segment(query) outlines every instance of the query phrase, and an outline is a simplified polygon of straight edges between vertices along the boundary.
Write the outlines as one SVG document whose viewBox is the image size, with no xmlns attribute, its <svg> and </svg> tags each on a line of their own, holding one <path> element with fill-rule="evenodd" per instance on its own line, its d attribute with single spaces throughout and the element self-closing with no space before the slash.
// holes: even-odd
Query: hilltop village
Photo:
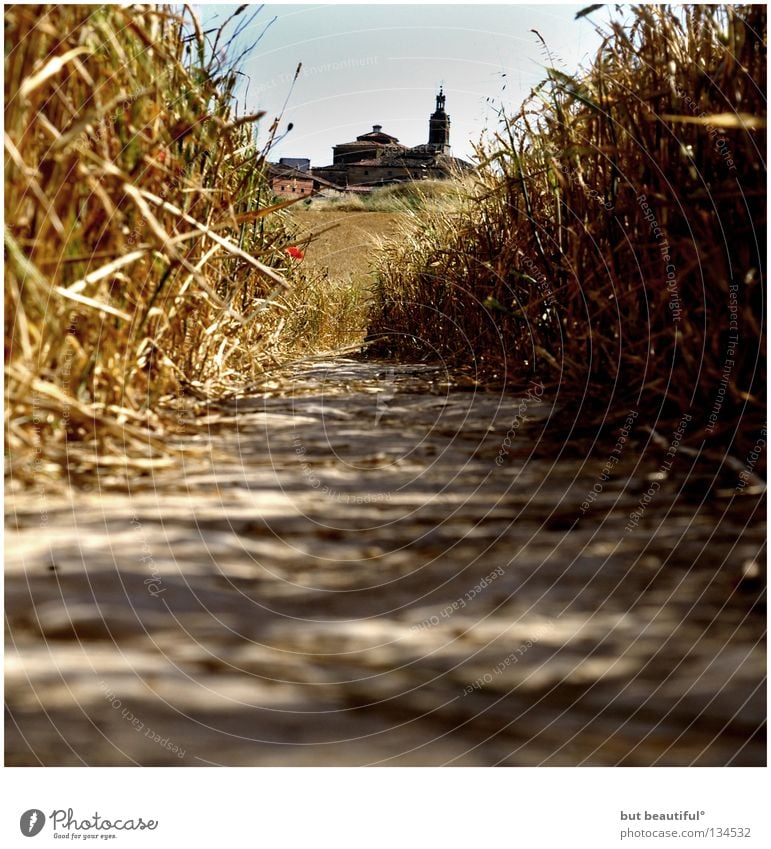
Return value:
<svg viewBox="0 0 771 849">
<path fill-rule="evenodd" d="M 452 155 L 450 144 L 450 115 L 445 111 L 446 97 L 441 88 L 436 97 L 435 111 L 430 115 L 428 142 L 411 147 L 400 143 L 399 139 L 384 131 L 382 125 L 375 124 L 370 131 L 356 137 L 354 141 L 337 144 L 333 148 L 333 161 L 331 165 L 312 167 L 309 158 L 281 158 L 278 163 L 270 163 L 269 168 L 272 189 L 276 195 L 288 197 L 308 196 L 319 192 L 332 194 L 349 193 L 366 194 L 374 188 L 398 183 L 431 179 L 444 179 L 472 168 L 469 163 Z"/>
</svg>

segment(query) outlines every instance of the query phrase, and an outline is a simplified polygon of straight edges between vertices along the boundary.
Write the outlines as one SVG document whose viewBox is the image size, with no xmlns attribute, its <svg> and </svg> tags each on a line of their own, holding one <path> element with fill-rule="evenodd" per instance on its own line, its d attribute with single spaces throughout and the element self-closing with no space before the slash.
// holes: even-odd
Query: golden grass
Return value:
<svg viewBox="0 0 771 849">
<path fill-rule="evenodd" d="M 163 462 L 159 401 L 180 393 L 210 394 L 253 377 L 299 343 L 286 330 L 298 297 L 303 308 L 314 280 L 285 254 L 293 239 L 282 205 L 271 198 L 261 167 L 277 125 L 273 124 L 259 146 L 255 127 L 261 115 L 237 115 L 232 97 L 237 71 L 209 49 L 193 11 L 161 6 L 13 6 L 5 9 L 5 55 L 6 441 L 9 474 L 19 479 L 120 463 L 138 470 Z"/>
<path fill-rule="evenodd" d="M 289 218 L 299 227 L 295 239 L 302 244 L 308 242 L 305 252 L 305 263 L 308 268 L 325 273 L 333 281 L 371 288 L 375 249 L 380 240 L 396 234 L 404 217 L 404 213 L 376 212 L 344 212 L 324 208 L 307 210 L 293 209 Z"/>
<path fill-rule="evenodd" d="M 379 241 L 397 231 L 403 215 L 399 213 L 366 213 L 333 211 L 325 207 L 309 210 L 299 205 L 290 210 L 287 223 L 293 234 L 293 240 L 304 253 L 293 285 L 287 294 L 277 299 L 288 306 L 282 335 L 293 340 L 292 352 L 306 354 L 337 349 L 355 349 L 363 343 L 366 334 L 373 297 L 373 263 Z"/>
<path fill-rule="evenodd" d="M 700 424 L 689 431 L 688 439 L 740 440 L 742 453 L 756 438 L 763 421 L 765 375 L 764 340 L 766 196 L 765 149 L 766 9 L 762 6 L 637 6 L 629 26 L 611 25 L 591 69 L 575 79 L 554 69 L 515 116 L 502 115 L 500 131 L 479 154 L 481 166 L 458 211 L 428 210 L 386 247 L 379 260 L 379 311 L 370 332 L 390 337 L 382 345 L 406 355 L 433 345 L 443 356 L 458 359 L 522 385 L 534 377 L 549 385 L 560 403 L 583 411 L 586 420 L 621 417 L 632 407 L 647 409 L 653 418 L 676 419 L 682 410 L 698 410 Z M 709 419 L 723 390 L 716 419 Z"/>
<path fill-rule="evenodd" d="M 318 199 L 313 201 L 313 208 L 342 212 L 364 212 L 397 213 L 415 211 L 439 205 L 449 206 L 456 204 L 458 192 L 457 183 L 451 180 L 428 179 L 419 181 L 406 181 L 374 189 L 366 195 L 350 194 L 328 199 Z"/>
</svg>

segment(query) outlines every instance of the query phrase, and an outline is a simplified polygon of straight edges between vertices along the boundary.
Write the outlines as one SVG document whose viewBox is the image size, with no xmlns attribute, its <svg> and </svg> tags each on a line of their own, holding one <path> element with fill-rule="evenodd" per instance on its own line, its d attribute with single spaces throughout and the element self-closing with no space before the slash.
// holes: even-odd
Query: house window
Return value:
<svg viewBox="0 0 771 849">
<path fill-rule="evenodd" d="M 364 173 L 364 175 L 369 175 L 369 171 L 367 170 L 365 170 Z"/>
<path fill-rule="evenodd" d="M 393 175 L 393 171 L 389 170 L 388 173 L 389 176 Z"/>
</svg>

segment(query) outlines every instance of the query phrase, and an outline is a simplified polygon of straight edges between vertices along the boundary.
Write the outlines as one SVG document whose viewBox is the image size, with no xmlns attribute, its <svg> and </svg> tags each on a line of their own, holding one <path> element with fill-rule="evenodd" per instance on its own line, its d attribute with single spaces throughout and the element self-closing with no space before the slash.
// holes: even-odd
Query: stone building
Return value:
<svg viewBox="0 0 771 849">
<path fill-rule="evenodd" d="M 313 174 L 310 169 L 310 159 L 295 159 L 281 158 L 277 164 L 268 163 L 266 170 L 273 194 L 280 197 L 291 198 L 305 197 L 309 198 L 320 191 L 337 191 L 339 187 L 320 176 Z"/>
<path fill-rule="evenodd" d="M 313 180 L 309 174 L 303 174 L 303 172 L 294 172 L 287 168 L 276 172 L 270 177 L 271 191 L 276 195 L 280 197 L 294 197 L 311 196 L 316 188 Z"/>
<path fill-rule="evenodd" d="M 446 98 L 441 88 L 436 98 L 436 109 L 429 119 L 428 142 L 412 147 L 399 143 L 399 139 L 383 131 L 382 125 L 374 125 L 371 131 L 359 136 L 353 141 L 335 145 L 333 149 L 333 163 L 328 166 L 311 168 L 312 175 L 341 188 L 382 186 L 401 182 L 428 179 L 444 179 L 472 168 L 470 164 L 452 156 L 450 145 L 450 117 L 445 110 Z"/>
</svg>

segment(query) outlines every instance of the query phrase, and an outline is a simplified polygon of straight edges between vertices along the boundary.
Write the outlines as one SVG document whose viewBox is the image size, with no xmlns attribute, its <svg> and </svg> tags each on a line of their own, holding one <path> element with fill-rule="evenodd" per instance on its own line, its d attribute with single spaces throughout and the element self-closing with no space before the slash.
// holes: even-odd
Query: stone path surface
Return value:
<svg viewBox="0 0 771 849">
<path fill-rule="evenodd" d="M 11 765 L 759 765 L 765 762 L 765 597 L 762 593 L 762 493 L 747 488 L 731 499 L 732 472 L 715 474 L 682 453 L 668 476 L 660 472 L 664 451 L 636 432 L 588 509 L 580 512 L 616 442 L 575 436 L 563 444 L 548 406 L 534 390 L 527 396 L 485 391 L 438 368 L 336 358 L 292 367 L 283 388 L 223 402 L 188 422 L 180 442 L 211 452 L 210 460 L 181 460 L 174 469 L 134 478 L 129 489 L 111 485 L 61 496 L 11 495 L 7 502 L 6 762 Z M 634 529 L 624 529 L 654 479 L 660 484 Z"/>
</svg>

